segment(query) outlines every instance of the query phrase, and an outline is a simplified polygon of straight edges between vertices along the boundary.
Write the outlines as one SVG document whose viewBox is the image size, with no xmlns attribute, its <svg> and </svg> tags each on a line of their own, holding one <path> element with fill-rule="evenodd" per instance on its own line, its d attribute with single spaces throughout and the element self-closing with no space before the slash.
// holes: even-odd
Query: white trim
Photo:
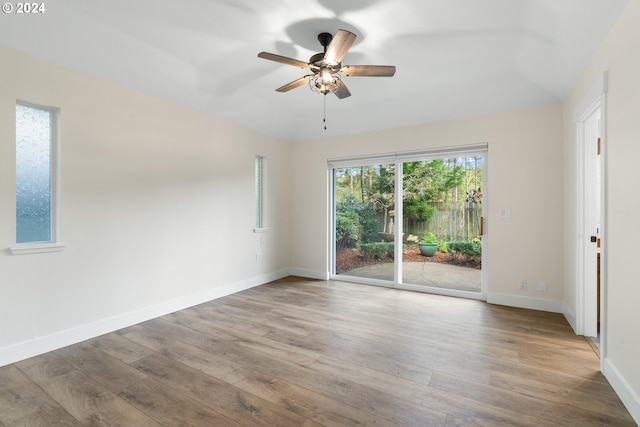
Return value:
<svg viewBox="0 0 640 427">
<path fill-rule="evenodd" d="M 563 313 L 562 302 L 558 300 L 554 300 L 520 296 L 494 293 L 488 293 L 487 298 L 487 303 L 530 309 L 550 312 L 559 313 Z"/>
<path fill-rule="evenodd" d="M 640 397 L 636 394 L 610 360 L 605 358 L 603 365 L 603 373 L 618 396 L 625 406 L 636 423 L 640 425 Z"/>
<path fill-rule="evenodd" d="M 489 279 L 490 263 L 488 253 L 489 255 L 491 236 L 489 230 L 488 215 L 490 207 L 490 186 L 489 171 L 490 167 L 489 162 L 489 152 L 488 145 L 486 150 L 483 154 L 482 179 L 482 209 L 483 233 L 481 237 L 482 252 L 481 259 L 481 291 L 482 299 L 486 301 L 489 288 Z"/>
<path fill-rule="evenodd" d="M 66 245 L 59 243 L 30 243 L 28 244 L 18 244 L 17 246 L 9 248 L 9 251 L 14 255 L 33 254 L 37 253 L 58 252 L 63 251 L 66 247 Z"/>
<path fill-rule="evenodd" d="M 598 96 L 583 112 L 575 124 L 576 134 L 576 188 L 577 225 L 576 253 L 577 257 L 576 270 L 576 334 L 593 337 L 597 335 L 597 324 L 596 309 L 597 295 L 596 284 L 597 280 L 595 260 L 597 249 L 595 243 L 590 242 L 589 236 L 603 234 L 597 232 L 596 214 L 592 209 L 596 203 L 594 196 L 597 191 L 602 192 L 602 188 L 597 188 L 596 179 L 597 162 L 602 159 L 596 159 L 597 138 L 604 140 L 598 127 L 599 123 L 604 122 L 602 115 L 602 96 Z M 593 117 L 597 112 L 600 116 L 599 121 L 594 123 Z"/>
<path fill-rule="evenodd" d="M 412 291 L 452 297 L 486 301 L 486 295 L 480 292 L 474 292 L 451 289 L 434 287 L 422 285 L 410 284 L 405 283 L 394 286 L 395 289 Z"/>
<path fill-rule="evenodd" d="M 601 181 L 600 186 L 601 197 L 600 206 L 600 278 L 600 338 L 601 370 L 604 371 L 605 361 L 608 356 L 608 337 L 606 329 L 608 322 L 608 249 L 608 192 L 606 191 L 608 179 L 607 155 L 608 149 L 608 123 L 607 114 L 608 72 L 604 72 L 604 90 L 601 96 L 601 141 L 600 164 Z"/>
<path fill-rule="evenodd" d="M 321 280 L 325 281 L 330 279 L 330 274 L 326 271 L 322 271 L 306 269 L 296 268 L 289 269 L 290 276 L 296 276 L 306 278 Z"/>
<path fill-rule="evenodd" d="M 394 260 L 402 260 L 403 246 L 403 242 L 402 241 L 404 233 L 403 227 L 404 221 L 404 213 L 403 209 L 404 201 L 403 197 L 404 193 L 403 160 L 396 160 L 395 165 L 395 189 L 394 200 L 402 202 L 394 203 L 395 217 L 395 221 L 393 229 L 394 237 Z M 403 262 L 394 262 L 394 282 L 397 284 L 403 282 Z"/>
<path fill-rule="evenodd" d="M 155 318 L 229 295 L 292 275 L 289 270 L 281 270 L 275 272 L 228 284 L 197 293 L 178 298 L 131 312 L 125 313 L 43 336 L 19 343 L 0 348 L 0 367 L 86 340 Z"/>
<path fill-rule="evenodd" d="M 353 166 L 359 166 L 383 163 L 393 163 L 397 161 L 407 162 L 425 160 L 440 159 L 444 155 L 448 157 L 471 156 L 477 154 L 482 154 L 488 152 L 488 143 L 482 143 L 438 148 L 422 150 L 404 151 L 346 157 L 334 158 L 326 159 L 330 168 L 341 168 Z"/>
<path fill-rule="evenodd" d="M 479 292 L 473 292 L 442 288 L 433 287 L 424 285 L 408 284 L 404 283 L 400 284 L 390 280 L 375 279 L 356 276 L 352 276 L 341 274 L 336 274 L 334 275 L 330 275 L 330 280 L 334 280 L 338 281 L 383 287 L 393 289 L 425 293 L 460 298 L 473 299 L 482 301 L 486 301 L 486 295 Z"/>
<path fill-rule="evenodd" d="M 562 313 L 567 321 L 575 332 L 576 330 L 576 319 L 575 315 L 565 303 L 563 301 L 562 306 Z"/>
<path fill-rule="evenodd" d="M 583 223 L 582 214 L 583 194 L 584 190 L 580 174 L 581 164 L 583 160 L 583 144 L 581 144 L 581 136 L 580 122 L 586 119 L 596 108 L 600 107 L 601 127 L 600 131 L 601 145 L 600 165 L 601 181 L 599 190 L 601 194 L 600 219 L 601 264 L 600 273 L 600 340 L 601 369 L 604 373 L 604 364 L 607 357 L 607 270 L 607 259 L 606 255 L 607 241 L 607 194 L 606 190 L 607 176 L 607 114 L 608 70 L 601 76 L 585 94 L 573 112 L 572 118 L 576 131 L 576 169 L 578 173 L 576 177 L 576 212 L 578 217 L 577 226 L 575 273 L 577 278 L 575 293 L 575 318 L 573 326 L 576 334 L 582 335 L 585 331 L 584 324 L 584 282 L 583 278 L 584 258 L 584 251 L 580 241 Z"/>
<path fill-rule="evenodd" d="M 265 156 L 260 155 L 256 155 L 255 160 L 254 177 L 257 191 L 255 194 L 255 208 L 256 212 L 254 232 L 261 232 L 255 230 L 266 230 L 265 224 L 267 224 L 266 217 L 267 208 L 266 203 L 266 197 L 265 197 L 267 186 L 267 161 Z"/>
<path fill-rule="evenodd" d="M 61 240 L 60 202 L 61 198 L 61 167 L 62 163 L 61 156 L 61 134 L 62 112 L 61 108 L 57 107 L 51 107 L 54 114 L 54 118 L 52 126 L 52 142 L 53 146 L 51 152 L 51 166 L 52 170 L 51 175 L 51 219 L 52 223 L 51 228 L 51 235 L 52 243 L 59 243 Z"/>
<path fill-rule="evenodd" d="M 574 110 L 572 116 L 572 123 L 578 122 L 580 118 L 584 113 L 594 102 L 597 99 L 604 93 L 608 93 L 608 72 L 604 72 L 602 78 L 597 80 L 592 86 L 583 96 L 581 100 L 577 105 Z"/>
<path fill-rule="evenodd" d="M 330 280 L 340 281 L 342 282 L 362 284 L 367 285 L 378 286 L 388 288 L 394 288 L 394 282 L 391 280 L 377 279 L 346 275 L 342 274 L 330 274 Z"/>
<path fill-rule="evenodd" d="M 336 247 L 335 243 L 336 239 L 336 205 L 335 201 L 336 197 L 336 189 L 335 168 L 332 168 L 329 164 L 327 171 L 327 187 L 328 191 L 327 208 L 327 217 L 329 226 L 327 232 L 327 236 L 328 260 L 327 258 L 328 273 L 327 278 L 331 277 L 332 273 L 336 271 Z"/>
</svg>

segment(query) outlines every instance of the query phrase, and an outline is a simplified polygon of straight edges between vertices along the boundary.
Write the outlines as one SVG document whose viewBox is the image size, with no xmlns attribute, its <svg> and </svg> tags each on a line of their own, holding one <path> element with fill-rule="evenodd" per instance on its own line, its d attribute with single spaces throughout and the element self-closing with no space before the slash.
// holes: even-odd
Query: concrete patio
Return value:
<svg viewBox="0 0 640 427">
<path fill-rule="evenodd" d="M 403 262 L 403 284 L 422 285 L 432 287 L 480 293 L 481 288 L 481 270 L 473 268 L 462 267 L 443 263 L 427 262 Z M 383 280 L 393 280 L 393 263 L 384 263 L 361 267 L 342 273 L 342 275 L 354 277 L 358 277 Z"/>
</svg>

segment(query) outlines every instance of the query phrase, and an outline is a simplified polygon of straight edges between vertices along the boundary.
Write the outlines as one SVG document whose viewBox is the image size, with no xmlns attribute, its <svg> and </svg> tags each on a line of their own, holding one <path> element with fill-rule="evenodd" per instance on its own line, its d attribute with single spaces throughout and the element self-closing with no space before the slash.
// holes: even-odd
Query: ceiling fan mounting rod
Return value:
<svg viewBox="0 0 640 427">
<path fill-rule="evenodd" d="M 329 33 L 325 32 L 318 34 L 318 40 L 323 47 L 325 54 L 329 44 L 330 44 L 333 38 L 333 35 Z"/>
</svg>

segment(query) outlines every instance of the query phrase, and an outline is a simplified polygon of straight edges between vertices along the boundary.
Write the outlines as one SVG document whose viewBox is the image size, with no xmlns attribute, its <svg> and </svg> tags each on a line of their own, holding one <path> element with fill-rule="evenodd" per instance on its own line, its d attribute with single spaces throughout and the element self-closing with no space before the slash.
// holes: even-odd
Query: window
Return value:
<svg viewBox="0 0 640 427">
<path fill-rule="evenodd" d="M 256 231 L 262 229 L 263 229 L 263 185 L 264 161 L 264 157 L 260 156 L 256 156 L 255 161 L 255 227 Z"/>
<path fill-rule="evenodd" d="M 16 242 L 19 246 L 10 250 L 14 253 L 39 252 L 43 251 L 62 250 L 62 246 L 56 244 L 55 209 L 55 176 L 56 130 L 57 112 L 54 108 L 41 107 L 23 103 L 16 103 Z"/>
</svg>

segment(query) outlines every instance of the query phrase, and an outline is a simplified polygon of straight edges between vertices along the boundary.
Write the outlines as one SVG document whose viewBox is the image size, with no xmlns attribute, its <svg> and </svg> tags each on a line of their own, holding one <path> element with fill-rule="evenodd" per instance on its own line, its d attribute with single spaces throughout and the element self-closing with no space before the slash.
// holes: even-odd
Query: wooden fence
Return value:
<svg viewBox="0 0 640 427">
<path fill-rule="evenodd" d="M 432 232 L 437 238 L 445 240 L 465 240 L 480 237 L 480 225 L 482 213 L 482 205 L 479 203 L 470 203 L 463 201 L 458 202 L 437 202 L 432 204 L 437 209 L 430 221 L 415 221 L 408 218 L 404 218 L 404 223 L 405 237 L 412 233 L 420 238 L 426 234 Z"/>
</svg>

